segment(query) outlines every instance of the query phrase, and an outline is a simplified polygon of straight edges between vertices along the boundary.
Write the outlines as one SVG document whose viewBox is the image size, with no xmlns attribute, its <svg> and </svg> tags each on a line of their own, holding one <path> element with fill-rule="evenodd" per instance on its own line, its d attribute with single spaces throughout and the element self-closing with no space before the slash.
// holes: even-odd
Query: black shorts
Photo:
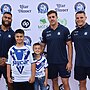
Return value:
<svg viewBox="0 0 90 90">
<path fill-rule="evenodd" d="M 32 84 L 28 82 L 13 82 L 13 86 L 14 90 L 34 90 L 34 84 L 32 82 Z"/>
<path fill-rule="evenodd" d="M 67 71 L 66 69 L 66 65 L 64 64 L 49 64 L 48 69 L 48 78 L 51 79 L 57 78 L 59 76 L 62 78 L 69 78 L 71 74 L 71 71 Z"/>
<path fill-rule="evenodd" d="M 85 80 L 87 77 L 87 75 L 90 80 L 90 67 L 85 67 L 75 66 L 74 69 L 74 78 L 79 81 L 81 80 Z"/>
</svg>

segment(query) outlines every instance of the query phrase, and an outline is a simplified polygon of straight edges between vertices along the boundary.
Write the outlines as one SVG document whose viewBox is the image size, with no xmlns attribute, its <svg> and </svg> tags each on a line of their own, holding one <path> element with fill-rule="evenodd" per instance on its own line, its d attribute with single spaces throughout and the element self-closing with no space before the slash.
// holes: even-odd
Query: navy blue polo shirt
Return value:
<svg viewBox="0 0 90 90">
<path fill-rule="evenodd" d="M 58 28 L 57 26 L 56 30 L 51 29 L 51 27 L 50 26 L 43 31 L 42 36 L 42 43 L 48 44 L 47 45 L 47 57 L 48 63 L 61 64 L 66 64 L 68 61 L 67 57 L 66 42 L 69 42 L 67 41 L 71 40 L 71 38 L 68 28 L 67 28 L 64 26 L 60 24 L 58 24 Z"/>
<path fill-rule="evenodd" d="M 14 31 L 10 28 L 9 30 L 5 31 L 2 30 L 0 25 L 0 57 L 4 57 L 8 58 L 8 51 L 11 46 L 15 44 L 14 33 Z"/>
<path fill-rule="evenodd" d="M 76 50 L 76 54 L 75 57 L 76 55 L 75 60 L 75 65 L 77 66 L 81 66 L 90 67 L 90 24 L 89 26 L 86 22 L 85 26 L 84 26 L 81 28 L 77 27 L 72 33 L 71 35 L 72 37 L 72 41 L 74 42 L 75 52 Z"/>
</svg>

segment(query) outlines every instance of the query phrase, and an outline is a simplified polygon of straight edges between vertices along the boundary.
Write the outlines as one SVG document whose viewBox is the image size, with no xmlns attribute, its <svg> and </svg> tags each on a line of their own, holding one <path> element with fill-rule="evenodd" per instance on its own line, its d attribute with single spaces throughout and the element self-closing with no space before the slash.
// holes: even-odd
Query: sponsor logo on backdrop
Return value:
<svg viewBox="0 0 90 90">
<path fill-rule="evenodd" d="M 55 10 L 58 12 L 68 12 L 69 11 L 68 8 L 67 9 L 65 4 L 56 4 L 56 6 Z"/>
<path fill-rule="evenodd" d="M 19 5 L 19 6 L 18 12 L 21 13 L 31 13 L 31 8 L 30 10 L 29 5 Z"/>
<path fill-rule="evenodd" d="M 47 4 L 45 3 L 40 3 L 37 8 L 38 9 L 38 13 L 43 13 L 43 14 L 48 12 L 48 8 L 49 9 Z"/>
<path fill-rule="evenodd" d="M 11 12 L 12 9 L 10 5 L 8 4 L 3 4 L 1 7 L 1 14 L 3 14 L 5 12 Z"/>
<path fill-rule="evenodd" d="M 38 29 L 41 30 L 43 30 L 48 27 L 48 24 L 46 19 L 45 18 L 41 18 L 40 21 L 39 26 L 38 24 Z"/>
<path fill-rule="evenodd" d="M 24 39 L 25 44 L 30 45 L 31 47 L 31 42 L 32 42 L 31 38 L 29 36 L 25 36 Z"/>
<path fill-rule="evenodd" d="M 63 25 L 66 26 L 67 24 L 67 19 L 63 18 L 58 18 L 58 22 Z"/>
<path fill-rule="evenodd" d="M 40 22 L 38 26 L 38 29 L 41 30 L 42 30 L 46 29 L 49 25 L 47 19 L 43 18 L 42 19 L 41 17 Z M 64 18 L 58 18 L 58 22 L 63 25 L 66 26 L 67 24 L 67 20 Z"/>
<path fill-rule="evenodd" d="M 21 25 L 24 29 L 26 31 L 32 30 L 28 27 L 30 27 L 31 23 L 28 19 L 25 19 L 21 21 Z"/>
<path fill-rule="evenodd" d="M 82 2 L 77 2 L 74 7 L 75 11 L 76 12 L 81 11 L 85 11 L 86 7 L 84 3 Z"/>
<path fill-rule="evenodd" d="M 64 90 L 64 87 L 62 83 L 61 85 L 60 83 L 59 90 Z"/>
<path fill-rule="evenodd" d="M 23 28 L 27 28 L 30 27 L 30 21 L 28 19 L 24 19 L 21 23 L 21 24 Z"/>
<path fill-rule="evenodd" d="M 59 86 L 59 90 L 64 90 L 64 88 L 63 84 L 60 84 Z M 47 90 L 50 90 L 50 85 L 48 83 L 47 87 Z"/>
<path fill-rule="evenodd" d="M 46 90 L 50 90 L 50 85 L 48 83 L 46 88 L 48 89 Z"/>
</svg>

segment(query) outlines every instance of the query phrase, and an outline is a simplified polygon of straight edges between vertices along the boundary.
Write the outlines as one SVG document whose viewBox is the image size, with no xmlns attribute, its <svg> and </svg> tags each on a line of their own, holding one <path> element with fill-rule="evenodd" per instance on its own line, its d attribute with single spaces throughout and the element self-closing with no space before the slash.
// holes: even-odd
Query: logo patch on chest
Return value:
<svg viewBox="0 0 90 90">
<path fill-rule="evenodd" d="M 87 35 L 88 32 L 85 32 L 84 35 Z"/>
<path fill-rule="evenodd" d="M 60 35 L 60 32 L 58 32 L 57 35 Z"/>
<path fill-rule="evenodd" d="M 11 38 L 11 35 L 8 35 L 9 38 Z"/>
</svg>

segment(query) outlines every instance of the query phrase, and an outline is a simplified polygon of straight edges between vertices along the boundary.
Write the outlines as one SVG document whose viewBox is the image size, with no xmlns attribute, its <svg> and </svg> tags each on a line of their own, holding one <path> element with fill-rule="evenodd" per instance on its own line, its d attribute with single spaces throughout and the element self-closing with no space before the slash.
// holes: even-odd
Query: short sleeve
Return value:
<svg viewBox="0 0 90 90">
<path fill-rule="evenodd" d="M 42 43 L 46 43 L 46 34 L 45 29 L 42 33 L 41 40 Z"/>
<path fill-rule="evenodd" d="M 48 66 L 47 59 L 45 57 L 45 68 L 49 67 Z"/>
<path fill-rule="evenodd" d="M 65 41 L 67 42 L 71 40 L 71 35 L 68 28 L 66 28 L 65 33 Z"/>
<path fill-rule="evenodd" d="M 71 37 L 73 43 L 73 32 L 72 30 Z"/>
</svg>

